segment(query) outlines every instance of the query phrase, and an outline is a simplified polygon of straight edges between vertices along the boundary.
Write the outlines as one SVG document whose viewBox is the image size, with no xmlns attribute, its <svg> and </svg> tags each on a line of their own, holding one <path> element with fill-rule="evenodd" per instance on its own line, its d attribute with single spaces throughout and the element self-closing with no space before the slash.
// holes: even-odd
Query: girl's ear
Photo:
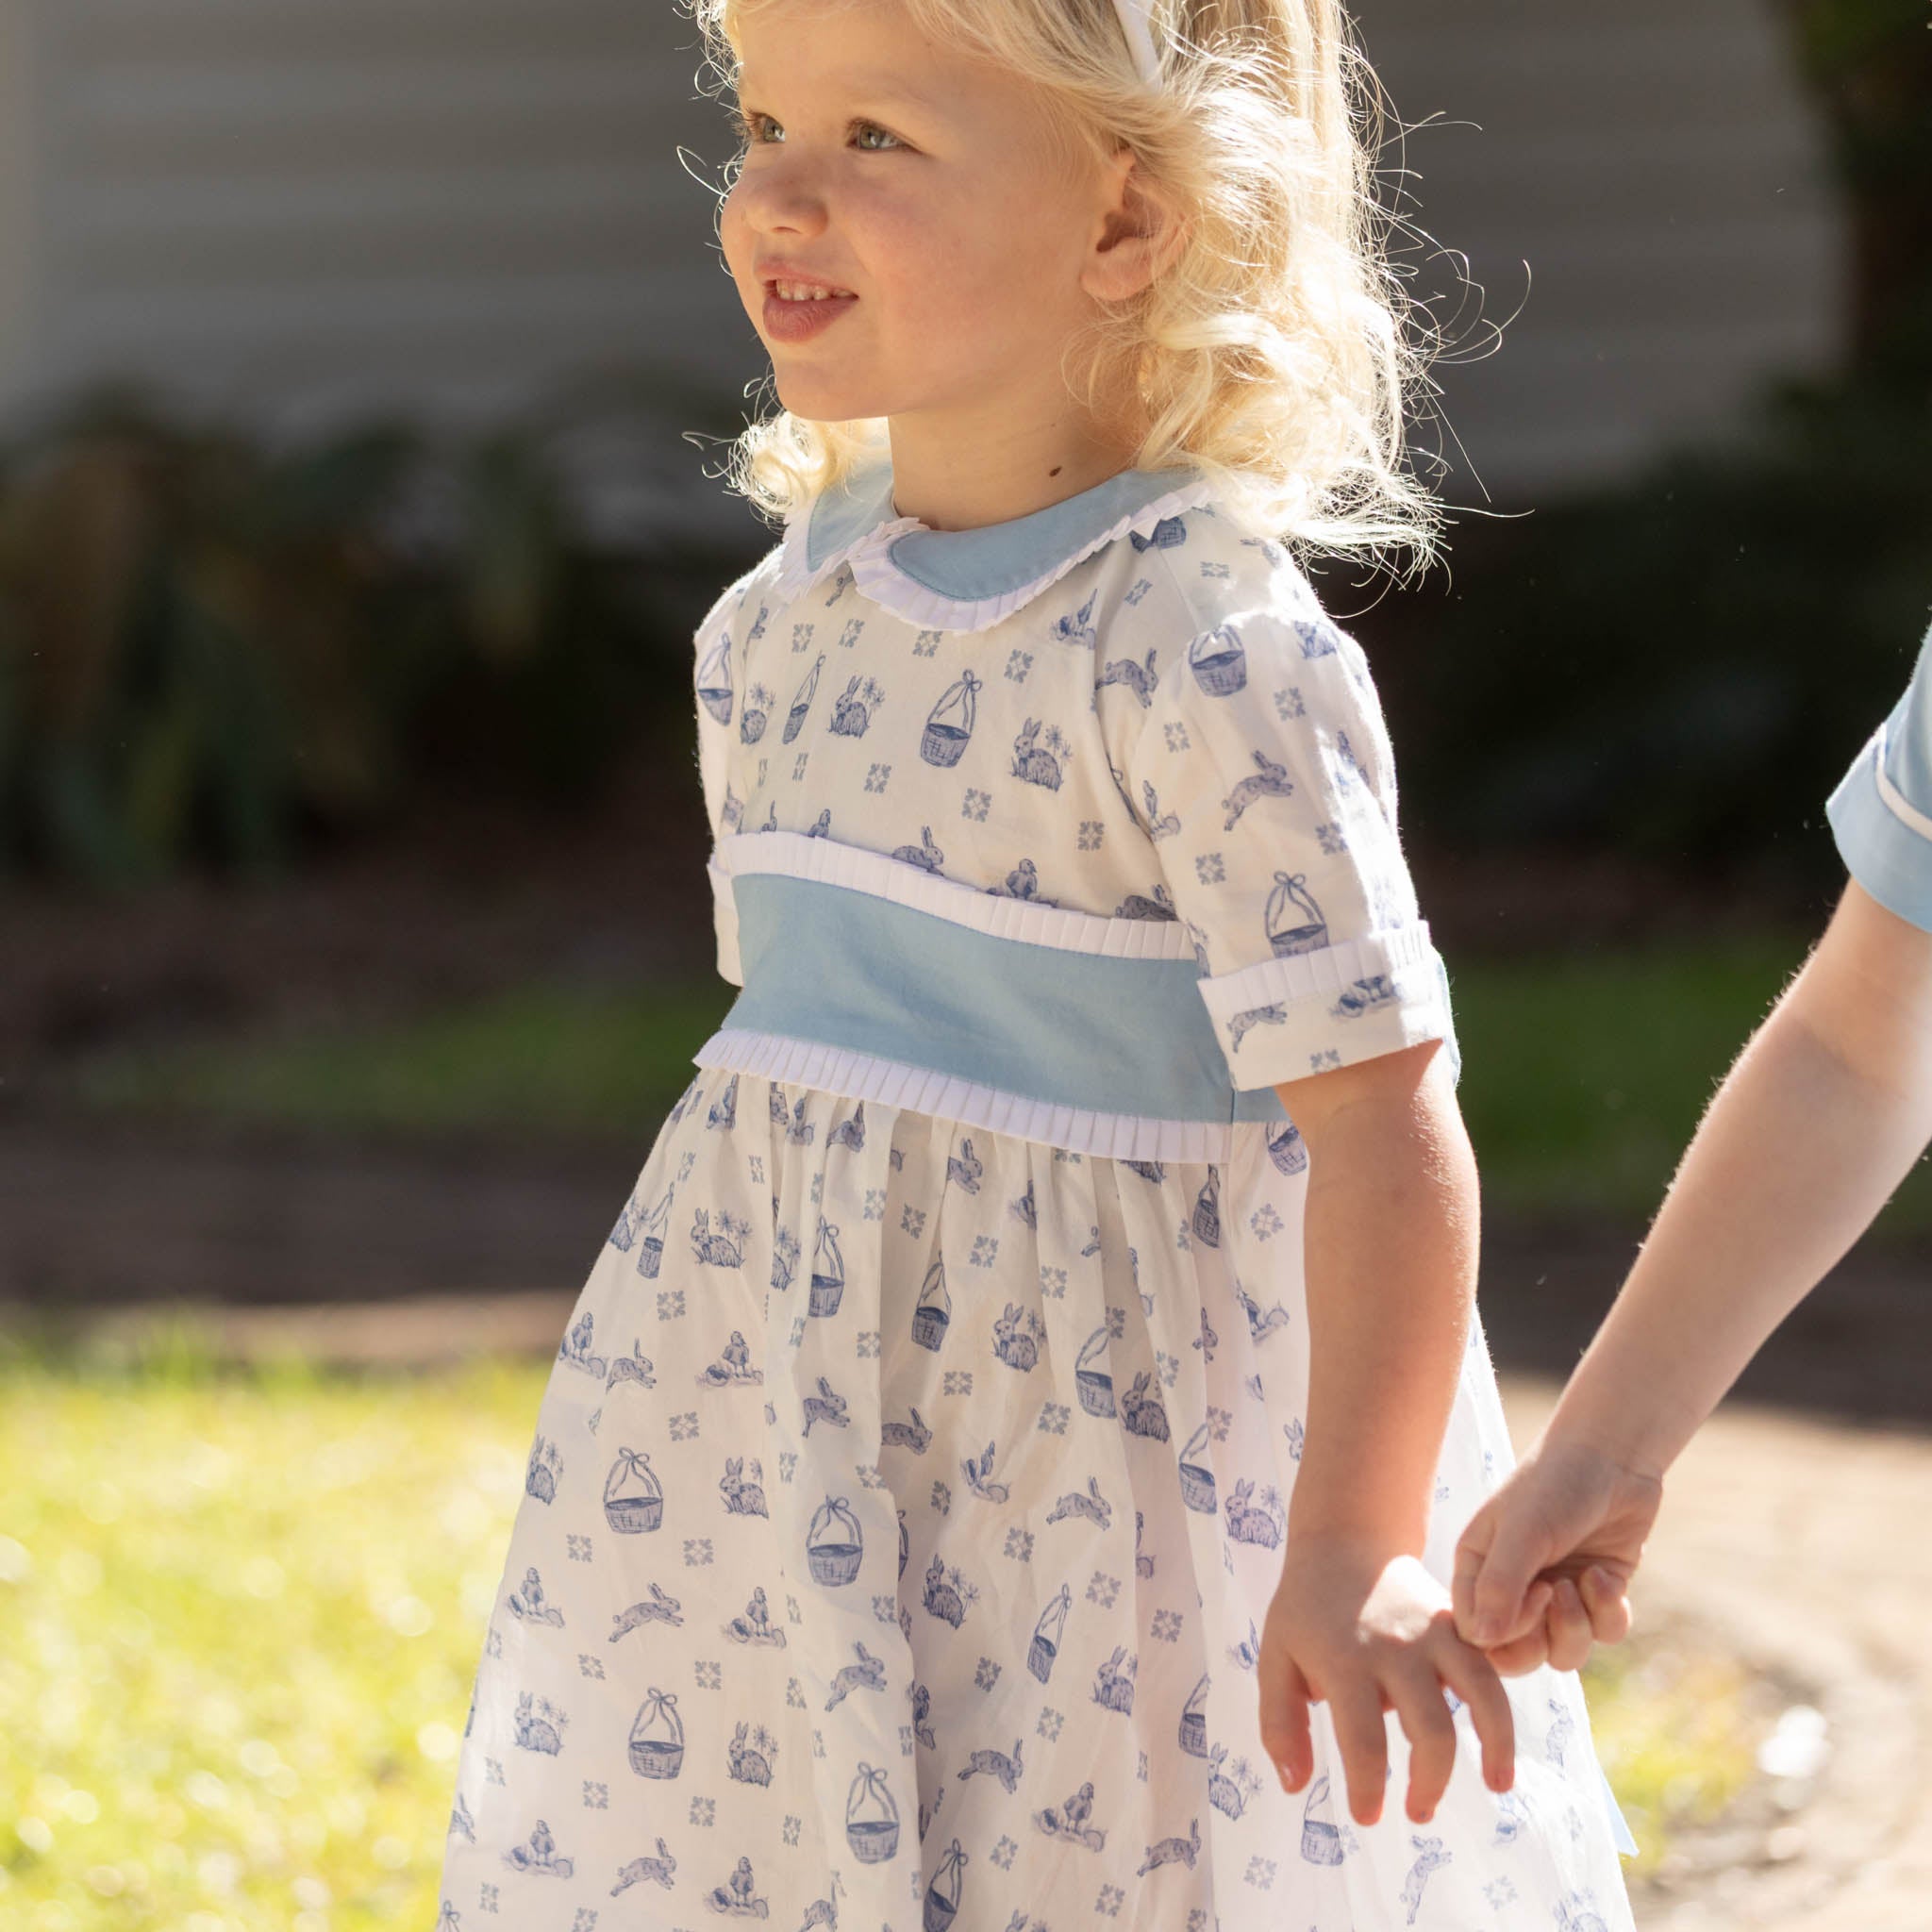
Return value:
<svg viewBox="0 0 1932 1932">
<path fill-rule="evenodd" d="M 1122 148 L 1110 158 L 1102 176 L 1102 203 L 1099 233 L 1082 276 L 1083 288 L 1097 298 L 1113 302 L 1131 300 L 1153 283 L 1179 253 L 1186 236 L 1170 204 L 1155 190 L 1131 149 Z"/>
</svg>

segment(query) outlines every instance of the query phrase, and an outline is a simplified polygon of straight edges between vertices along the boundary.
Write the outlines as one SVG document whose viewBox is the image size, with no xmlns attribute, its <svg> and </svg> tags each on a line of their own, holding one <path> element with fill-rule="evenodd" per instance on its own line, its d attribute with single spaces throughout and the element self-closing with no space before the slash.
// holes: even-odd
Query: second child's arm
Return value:
<svg viewBox="0 0 1932 1932">
<path fill-rule="evenodd" d="M 1598 1636 L 1620 1636 L 1629 1614 L 1588 1570 L 1600 1557 L 1610 1584 L 1624 1583 L 1641 1551 L 1575 1541 L 1600 1529 L 1602 1502 L 1616 1480 L 1660 1486 L 1662 1475 L 1771 1332 L 1856 1241 L 1932 1140 L 1932 935 L 1884 908 L 1854 880 L 1813 954 L 1740 1057 L 1708 1108 L 1625 1284 L 1513 1481 L 1536 1482 L 1539 1465 L 1548 1465 L 1539 1508 L 1494 1512 L 1492 1499 L 1472 1521 L 1457 1557 L 1457 1597 L 1463 1632 L 1491 1646 L 1524 1641 L 1533 1662 L 1541 1614 L 1524 1597 L 1538 1570 L 1559 1565 L 1581 1578 Z M 1570 1668 L 1590 1634 L 1573 1615 L 1574 1636 L 1550 1660 Z"/>
<path fill-rule="evenodd" d="M 1378 1819 L 1389 1765 L 1384 1712 L 1392 1705 L 1411 1743 L 1407 1814 L 1419 1823 L 1432 1814 L 1453 1769 L 1457 1737 L 1441 1691 L 1447 1681 L 1471 1707 L 1492 1790 L 1510 1783 L 1514 1727 L 1507 1697 L 1492 1666 L 1456 1634 L 1450 1593 L 1422 1564 L 1435 1478 L 1472 1323 L 1479 1222 L 1476 1172 L 1444 1054 L 1432 1041 L 1277 1087 L 1311 1156 L 1304 1234 L 1310 1366 L 1304 1448 L 1291 1500 L 1282 1578 L 1269 1611 L 1259 1667 L 1263 1740 L 1291 1791 L 1312 1775 L 1308 1704 L 1327 1700 L 1346 1770 L 1351 1814 L 1363 1824 Z"/>
<path fill-rule="evenodd" d="M 1852 881 L 1815 951 L 1732 1068 L 1686 1156 L 1624 1289 L 1554 1412 L 1564 1425 L 1621 1450 L 1630 1464 L 1660 1477 L 1776 1325 L 1858 1239 L 1932 1140 L 1932 936 L 1890 913 Z"/>
</svg>

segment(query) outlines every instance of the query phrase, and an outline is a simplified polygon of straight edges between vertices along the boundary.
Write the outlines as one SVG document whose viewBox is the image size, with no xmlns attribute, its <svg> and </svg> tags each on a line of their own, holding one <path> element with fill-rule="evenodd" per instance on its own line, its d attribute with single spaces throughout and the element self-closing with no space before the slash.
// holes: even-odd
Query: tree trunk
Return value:
<svg viewBox="0 0 1932 1932">
<path fill-rule="evenodd" d="M 1793 37 L 1803 73 L 1830 126 L 1835 171 L 1847 195 L 1851 242 L 1849 350 L 1857 371 L 1896 375 L 1915 386 L 1932 384 L 1932 25 L 1925 18 L 1924 0 L 1776 0 Z"/>
</svg>

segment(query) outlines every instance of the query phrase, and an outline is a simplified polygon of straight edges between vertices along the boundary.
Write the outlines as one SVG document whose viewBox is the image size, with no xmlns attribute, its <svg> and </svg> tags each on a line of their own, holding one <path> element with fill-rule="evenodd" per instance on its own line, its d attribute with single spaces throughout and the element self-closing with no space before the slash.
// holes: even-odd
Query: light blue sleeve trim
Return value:
<svg viewBox="0 0 1932 1932">
<path fill-rule="evenodd" d="M 1877 730 L 1826 803 L 1826 817 L 1846 869 L 1864 891 L 1887 909 L 1924 930 L 1932 931 L 1932 824 L 1910 806 L 1885 773 L 1890 721 Z"/>
<path fill-rule="evenodd" d="M 1932 628 L 1928 628 L 1906 691 L 1886 724 L 1886 746 L 1881 765 L 1881 792 L 1887 779 L 1908 805 L 1907 815 L 1932 813 Z M 1895 808 L 1900 801 L 1888 795 Z"/>
<path fill-rule="evenodd" d="M 1614 1841 L 1619 1852 L 1627 1856 L 1635 1856 L 1640 1849 L 1617 1801 L 1614 1790 L 1598 1761 L 1595 1767 L 1604 1800 L 1609 1815 Z"/>
<path fill-rule="evenodd" d="M 1826 817 L 1851 876 L 1879 904 L 1922 929 L 1932 930 L 1932 627 L 1928 627 L 1905 692 L 1857 757 L 1826 805 Z"/>
</svg>

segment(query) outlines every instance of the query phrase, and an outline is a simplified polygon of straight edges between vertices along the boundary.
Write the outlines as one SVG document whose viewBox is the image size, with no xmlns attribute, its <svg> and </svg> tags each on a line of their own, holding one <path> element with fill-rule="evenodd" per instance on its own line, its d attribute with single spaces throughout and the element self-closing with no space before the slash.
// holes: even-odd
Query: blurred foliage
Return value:
<svg viewBox="0 0 1932 1932">
<path fill-rule="evenodd" d="M 1860 369 L 1925 387 L 1928 366 L 1924 351 L 1932 339 L 1932 41 L 1924 0 L 1781 0 L 1800 66 L 1825 118 L 1836 173 L 1848 199 L 1851 220 L 1851 345 Z"/>
<path fill-rule="evenodd" d="M 1555 844 L 1613 851 L 1697 872 L 1750 874 L 1824 893 L 1843 881 L 1822 808 L 1853 758 L 1904 691 L 1932 610 L 1932 381 L 1912 390 L 1879 382 L 1782 385 L 1734 445 L 1669 454 L 1634 480 L 1508 521 L 1479 521 L 1458 532 L 1445 587 L 1385 601 L 1356 626 L 1371 646 L 1398 755 L 1405 825 L 1435 849 Z M 1323 591 L 1338 616 L 1353 593 L 1342 586 Z"/>
<path fill-rule="evenodd" d="M 703 402 L 640 378 L 565 391 L 519 427 L 440 434 L 397 423 L 371 425 L 278 445 L 237 429 L 174 419 L 136 394 L 102 391 L 0 448 L 0 868 L 25 864 L 98 882 L 153 877 L 192 861 L 259 873 L 283 867 L 315 836 L 380 824 L 422 787 L 486 784 L 567 804 L 591 801 L 621 758 L 686 722 L 665 718 L 665 694 L 687 687 L 691 626 L 748 557 L 667 543 L 647 529 L 600 533 L 570 478 L 573 441 L 635 425 L 646 448 L 662 449 Z"/>
<path fill-rule="evenodd" d="M 661 423 L 675 405 L 659 395 L 643 406 L 591 397 L 522 428 L 462 436 L 389 425 L 281 449 L 108 399 L 0 455 L 0 870 L 25 865 L 94 881 L 149 878 L 189 864 L 274 872 L 332 837 L 381 828 L 412 803 L 470 787 L 588 810 L 625 759 L 690 760 L 690 636 L 717 591 L 774 540 L 747 512 L 744 546 L 712 553 L 594 527 L 564 460 L 571 436 L 631 411 Z M 1408 828 L 1437 847 L 1587 846 L 1690 869 L 1751 867 L 1824 891 L 1838 874 L 1822 802 L 1903 687 L 1932 607 L 1932 386 L 1924 379 L 1782 382 L 1731 442 L 1668 453 L 1637 476 L 1518 518 L 1474 519 L 1458 527 L 1446 578 L 1352 619 L 1372 646 L 1397 747 Z M 1316 571 L 1330 608 L 1349 618 L 1360 600 Z"/>
<path fill-rule="evenodd" d="M 220 1367 L 192 1324 L 178 1322 L 120 1359 L 0 1337 L 0 1457 L 12 1475 L 0 1507 L 0 1924 L 94 1932 L 223 1926 L 256 1932 L 356 1932 L 432 1923 L 469 1697 L 497 1591 L 549 1364 L 482 1358 L 432 1374 L 391 1375 L 324 1372 L 293 1357 L 251 1369 Z M 1751 1779 L 1764 1719 L 1744 1672 L 1638 1633 L 1614 1655 L 1598 1651 L 1582 1672 L 1598 1755 L 1642 1848 L 1627 1870 L 1653 1872 L 1682 1827 L 1709 1822 Z"/>
</svg>

